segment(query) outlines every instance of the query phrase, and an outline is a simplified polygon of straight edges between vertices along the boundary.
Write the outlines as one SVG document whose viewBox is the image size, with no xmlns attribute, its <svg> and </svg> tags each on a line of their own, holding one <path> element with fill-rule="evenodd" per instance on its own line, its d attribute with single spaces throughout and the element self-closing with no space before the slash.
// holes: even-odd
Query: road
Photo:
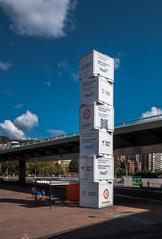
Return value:
<svg viewBox="0 0 162 239">
<path fill-rule="evenodd" d="M 149 188 L 144 188 L 122 187 L 115 187 L 114 190 L 115 195 L 118 196 L 128 197 L 130 198 L 143 199 L 151 202 L 162 202 L 162 189 Z"/>
<path fill-rule="evenodd" d="M 162 239 L 162 218 L 161 214 L 162 204 L 162 190 L 160 189 L 150 189 L 142 188 L 144 189 L 137 188 L 133 188 L 115 187 L 114 191 L 115 197 L 115 204 L 120 205 L 126 205 L 129 207 L 133 207 L 144 208 L 148 211 L 138 216 L 131 215 L 125 220 L 129 220 L 128 224 L 132 221 L 133 221 L 137 224 L 143 224 L 143 228 L 133 232 L 124 231 L 118 236 L 119 235 L 113 236 L 113 235 L 109 238 L 122 239 L 137 239 L 135 238 L 144 239 Z M 101 239 L 106 239 L 106 237 L 102 237 Z"/>
</svg>

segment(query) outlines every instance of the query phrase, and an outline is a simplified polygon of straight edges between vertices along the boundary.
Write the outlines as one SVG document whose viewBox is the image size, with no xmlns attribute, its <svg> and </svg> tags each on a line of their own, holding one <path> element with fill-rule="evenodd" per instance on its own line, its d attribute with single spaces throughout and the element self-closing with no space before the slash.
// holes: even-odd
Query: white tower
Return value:
<svg viewBox="0 0 162 239">
<path fill-rule="evenodd" d="M 80 59 L 80 90 L 81 88 L 80 97 L 81 102 L 80 105 L 80 206 L 87 207 L 102 208 L 113 204 L 113 192 L 114 170 L 113 145 L 114 119 L 113 96 L 114 68 L 114 59 L 111 58 L 94 50 L 93 51 Z"/>
</svg>

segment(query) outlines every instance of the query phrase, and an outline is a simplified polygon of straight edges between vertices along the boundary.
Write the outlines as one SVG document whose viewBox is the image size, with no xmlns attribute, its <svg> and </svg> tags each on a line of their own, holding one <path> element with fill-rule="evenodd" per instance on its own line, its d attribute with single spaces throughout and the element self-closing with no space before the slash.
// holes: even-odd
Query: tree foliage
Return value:
<svg viewBox="0 0 162 239">
<path fill-rule="evenodd" d="M 74 159 L 72 160 L 71 161 L 69 165 L 69 171 L 72 172 L 78 172 L 79 171 L 78 162 L 78 161 Z"/>
<path fill-rule="evenodd" d="M 5 161 L 7 162 L 2 162 L 0 166 L 0 174 L 3 175 L 7 176 L 10 175 L 17 175 L 18 173 L 18 162 L 11 162 Z"/>
<path fill-rule="evenodd" d="M 27 162 L 26 165 L 26 171 L 27 175 L 35 175 L 36 173 L 36 176 L 48 176 L 53 175 L 57 176 L 63 174 L 64 172 L 62 165 L 57 162 L 55 163 L 51 161 L 49 162 Z"/>
<path fill-rule="evenodd" d="M 0 144 L 5 144 L 11 140 L 7 137 L 5 136 L 4 136 L 0 136 Z"/>
</svg>

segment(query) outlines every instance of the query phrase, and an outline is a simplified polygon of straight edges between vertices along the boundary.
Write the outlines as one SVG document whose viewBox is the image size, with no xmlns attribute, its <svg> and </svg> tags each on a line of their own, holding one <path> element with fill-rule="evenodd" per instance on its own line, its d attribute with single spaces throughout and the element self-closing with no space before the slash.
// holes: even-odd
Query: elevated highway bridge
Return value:
<svg viewBox="0 0 162 239">
<path fill-rule="evenodd" d="M 162 152 L 162 115 L 153 117 L 147 118 L 125 123 L 115 127 L 114 138 L 114 156 L 121 155 L 137 154 L 146 153 L 151 153 Z M 2 150 L 0 152 L 0 161 L 19 161 L 19 180 L 24 183 L 25 179 L 25 165 L 27 160 L 57 160 L 74 159 L 79 159 L 79 144 L 80 138 L 79 134 L 75 135 L 71 135 L 41 141 L 26 145 L 23 145 L 19 147 Z"/>
</svg>

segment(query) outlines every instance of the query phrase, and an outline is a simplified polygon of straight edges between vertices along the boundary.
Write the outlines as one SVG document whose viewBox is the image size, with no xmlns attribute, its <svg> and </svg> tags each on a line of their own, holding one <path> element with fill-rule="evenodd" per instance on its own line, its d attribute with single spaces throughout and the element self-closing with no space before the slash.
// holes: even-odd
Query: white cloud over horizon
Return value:
<svg viewBox="0 0 162 239">
<path fill-rule="evenodd" d="M 0 70 L 7 71 L 11 66 L 12 65 L 8 62 L 0 61 Z"/>
<path fill-rule="evenodd" d="M 34 114 L 28 110 L 28 111 L 20 116 L 19 116 L 14 120 L 14 124 L 17 125 L 15 126 L 22 130 L 30 130 L 34 127 L 38 125 L 38 116 L 35 114 Z"/>
<path fill-rule="evenodd" d="M 141 118 L 145 118 L 150 117 L 157 116 L 162 114 L 162 109 L 158 108 L 155 106 L 153 106 L 153 108 L 152 106 L 150 110 L 143 113 L 142 112 Z"/>
<path fill-rule="evenodd" d="M 34 114 L 29 111 L 26 111 L 26 113 L 19 116 L 12 122 L 11 120 L 4 120 L 4 122 L 1 122 L 0 125 L 0 135 L 3 135 L 8 137 L 12 139 L 19 139 L 23 140 L 29 138 L 25 135 L 24 131 L 26 130 L 30 130 L 34 127 L 38 125 L 38 116 Z"/>
<path fill-rule="evenodd" d="M 5 14 L 8 16 L 11 21 L 11 28 L 17 33 L 21 35 L 36 36 L 42 36 L 56 38 L 60 37 L 65 36 L 65 30 L 67 23 L 70 18 L 69 13 L 74 10 L 76 5 L 74 0 L 29 0 L 25 1 L 19 0 L 0 0 L 0 5 L 3 9 Z"/>
<path fill-rule="evenodd" d="M 27 138 L 22 130 L 18 129 L 11 120 L 6 120 L 2 123 L 0 123 L 0 133 L 3 135 L 8 137 L 12 139 L 18 139 L 25 140 Z"/>
</svg>

